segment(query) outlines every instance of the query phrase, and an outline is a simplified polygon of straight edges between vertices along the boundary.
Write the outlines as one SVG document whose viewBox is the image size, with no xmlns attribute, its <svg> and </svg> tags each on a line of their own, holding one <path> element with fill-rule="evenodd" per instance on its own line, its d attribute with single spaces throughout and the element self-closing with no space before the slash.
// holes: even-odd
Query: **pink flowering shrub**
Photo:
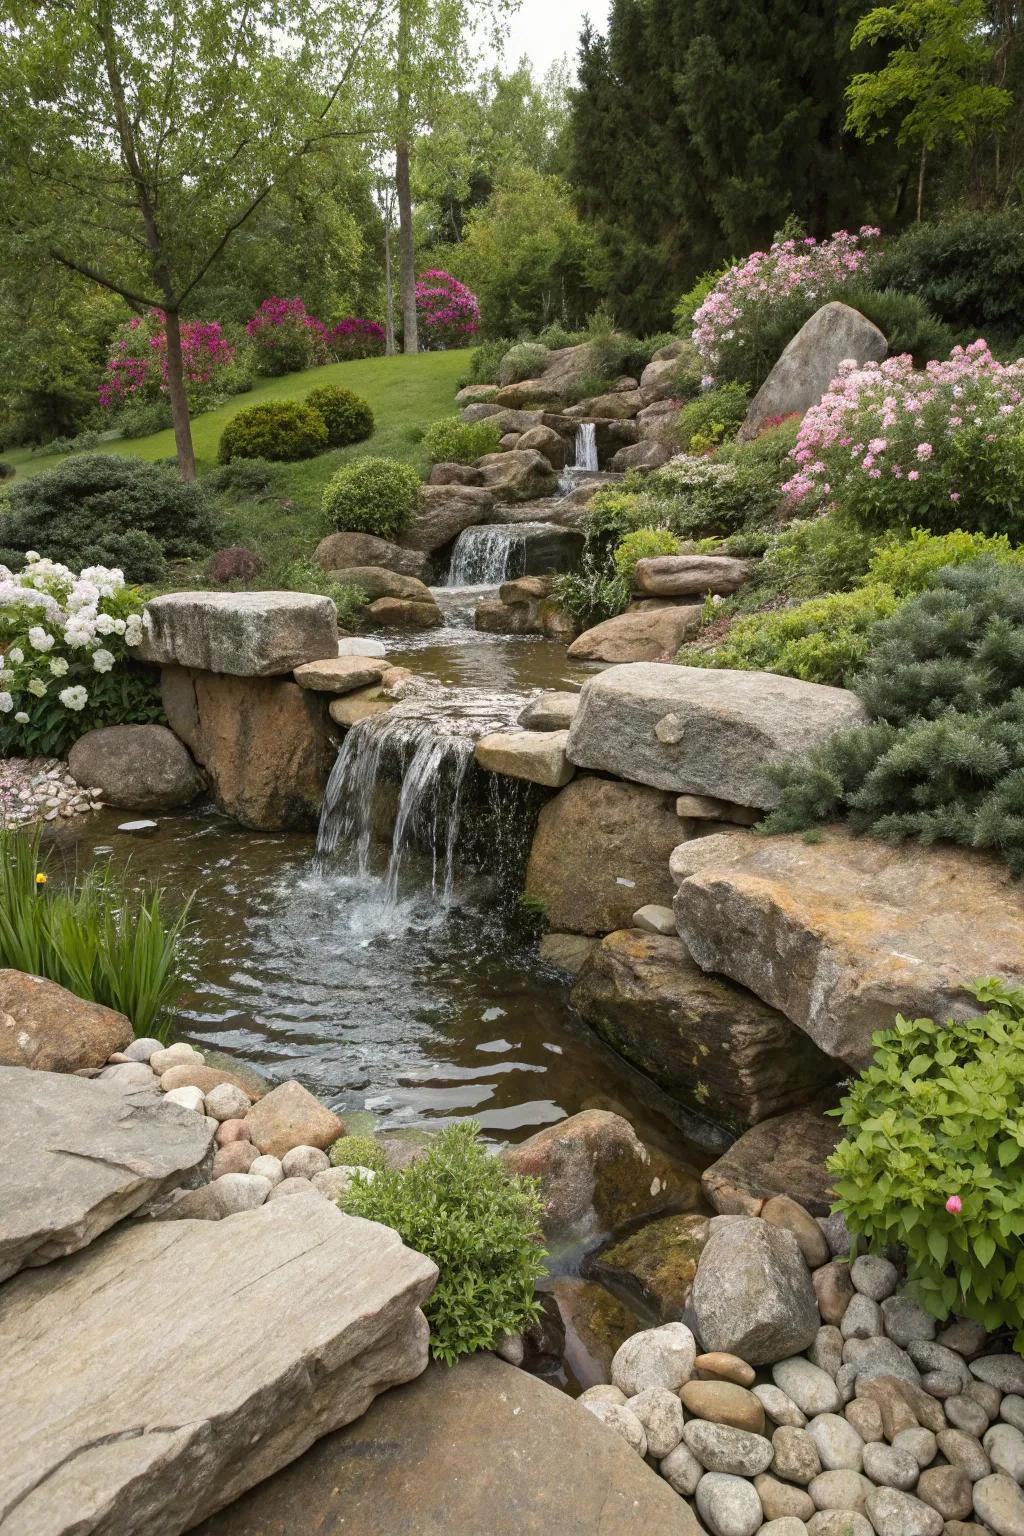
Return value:
<svg viewBox="0 0 1024 1536">
<path fill-rule="evenodd" d="M 450 349 L 467 345 L 480 328 L 480 309 L 476 296 L 464 285 L 445 271 L 434 269 L 421 274 L 416 283 L 416 300 L 421 344 L 428 350 Z"/>
<path fill-rule="evenodd" d="M 246 325 L 246 332 L 253 345 L 256 369 L 260 374 L 275 376 L 298 371 L 328 362 L 331 356 L 331 334 L 322 321 L 308 313 L 300 296 L 289 299 L 272 296 L 263 301 L 256 313 Z"/>
<path fill-rule="evenodd" d="M 811 237 L 774 242 L 768 251 L 755 251 L 743 262 L 729 268 L 716 282 L 693 316 L 692 339 L 705 367 L 705 385 L 731 378 L 758 387 L 790 339 L 820 306 L 838 297 L 855 279 L 862 278 L 881 231 L 866 225 L 856 234 L 840 231 L 820 243 Z"/>
<path fill-rule="evenodd" d="M 329 333 L 329 343 L 332 354 L 339 361 L 359 359 L 382 355 L 385 348 L 386 334 L 383 326 L 368 320 L 349 315 L 332 327 Z"/>
<path fill-rule="evenodd" d="M 105 375 L 98 389 L 100 405 L 105 408 L 119 408 L 129 404 L 151 404 L 166 396 L 168 385 L 166 322 L 164 311 L 153 309 L 144 317 L 135 316 L 121 326 L 115 336 L 107 362 Z M 235 350 L 224 335 L 218 322 L 182 321 L 181 340 L 186 388 L 192 409 L 204 409 L 217 392 L 218 384 L 235 359 Z"/>
<path fill-rule="evenodd" d="M 792 456 L 797 470 L 783 487 L 783 495 L 803 513 L 837 508 L 869 529 L 924 527 L 936 532 L 960 529 L 1024 535 L 1024 411 L 1024 359 L 1007 366 L 997 362 L 982 339 L 965 348 L 955 347 L 948 359 L 916 372 L 908 355 L 859 366 L 847 362 L 819 404 L 806 413 Z"/>
</svg>

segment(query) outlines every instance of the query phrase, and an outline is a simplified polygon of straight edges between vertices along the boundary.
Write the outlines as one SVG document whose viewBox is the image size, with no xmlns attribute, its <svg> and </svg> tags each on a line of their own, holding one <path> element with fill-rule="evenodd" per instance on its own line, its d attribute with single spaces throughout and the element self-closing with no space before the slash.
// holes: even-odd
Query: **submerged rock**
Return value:
<svg viewBox="0 0 1024 1536">
<path fill-rule="evenodd" d="M 663 1322 L 678 1320 L 687 1304 L 700 1255 L 708 1236 L 708 1220 L 700 1214 L 666 1216 L 652 1221 L 623 1238 L 617 1239 L 587 1260 L 587 1270 L 597 1278 L 618 1283 L 636 1292 Z"/>
<path fill-rule="evenodd" d="M 637 1317 L 624 1303 L 596 1282 L 571 1276 L 552 1280 L 552 1292 L 565 1325 L 565 1364 L 576 1380 L 586 1387 L 610 1381 L 611 1361 L 621 1344 L 636 1332 L 639 1325 Z M 619 1389 L 605 1388 L 609 1392 Z"/>
</svg>

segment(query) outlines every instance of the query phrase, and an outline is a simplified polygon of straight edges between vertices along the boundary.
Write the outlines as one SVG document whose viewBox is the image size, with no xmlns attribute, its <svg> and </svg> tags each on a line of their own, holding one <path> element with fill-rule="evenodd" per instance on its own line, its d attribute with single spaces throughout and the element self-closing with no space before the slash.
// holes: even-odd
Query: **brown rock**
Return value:
<svg viewBox="0 0 1024 1536">
<path fill-rule="evenodd" d="M 813 1104 L 764 1121 L 741 1136 L 726 1153 L 706 1170 L 701 1180 L 705 1195 L 714 1208 L 725 1215 L 739 1213 L 737 1201 L 741 1196 L 758 1203 L 784 1193 L 816 1216 L 828 1215 L 831 1207 L 830 1177 L 824 1164 L 843 1134 L 837 1121 L 823 1112 L 834 1102 L 833 1094 Z"/>
<path fill-rule="evenodd" d="M 54 982 L 12 969 L 0 970 L 0 1065 L 25 1067 L 52 1072 L 69 1072 L 102 1067 L 114 1051 L 120 1050 L 134 1039 L 132 1024 L 124 1015 L 98 1004 L 84 1001 Z"/>
<path fill-rule="evenodd" d="M 560 472 L 565 466 L 567 455 L 567 446 L 564 438 L 551 428 L 541 425 L 530 429 L 521 435 L 518 441 L 518 448 L 525 450 L 534 450 L 541 453 L 555 471 Z"/>
<path fill-rule="evenodd" d="M 343 728 L 348 728 L 362 720 L 377 714 L 386 713 L 397 701 L 384 695 L 383 690 L 378 686 L 355 691 L 351 694 L 333 699 L 329 706 L 329 715 L 331 720 Z"/>
<path fill-rule="evenodd" d="M 848 1264 L 833 1261 L 816 1270 L 811 1278 L 823 1322 L 835 1326 L 839 1326 L 855 1293 Z"/>
<path fill-rule="evenodd" d="M 689 1214 L 656 1218 L 624 1237 L 617 1239 L 587 1260 L 585 1272 L 637 1295 L 664 1322 L 679 1320 L 687 1303 L 700 1255 L 707 1238 L 708 1223 L 704 1216 Z"/>
<path fill-rule="evenodd" d="M 762 1219 L 791 1231 L 796 1239 L 809 1269 L 815 1270 L 828 1263 L 830 1256 L 828 1244 L 821 1229 L 803 1206 L 785 1195 L 777 1195 L 767 1200 L 761 1212 Z"/>
<path fill-rule="evenodd" d="M 160 1076 L 160 1087 L 165 1093 L 181 1087 L 197 1087 L 204 1095 L 222 1083 L 229 1083 L 239 1088 L 251 1098 L 250 1086 L 232 1072 L 200 1064 L 194 1065 L 184 1063 L 169 1068 Z"/>
<path fill-rule="evenodd" d="M 401 538 L 402 547 L 429 555 L 451 542 L 466 528 L 489 520 L 495 501 L 493 493 L 482 486 L 449 485 L 442 486 L 423 486 L 421 493 L 420 505 L 411 528 Z M 387 562 L 375 561 L 379 565 Z"/>
<path fill-rule="evenodd" d="M 386 663 L 376 658 L 349 656 L 338 657 L 310 663 L 295 669 L 293 676 L 298 686 L 313 691 L 334 694 L 346 694 L 363 687 L 380 684 L 386 669 Z"/>
<path fill-rule="evenodd" d="M 702 608 L 696 605 L 672 605 L 650 611 L 633 611 L 624 613 L 603 622 L 585 632 L 569 646 L 568 655 L 574 659 L 616 663 L 673 661 L 684 642 L 692 637 L 700 627 Z"/>
<path fill-rule="evenodd" d="M 384 597 L 396 597 L 429 604 L 434 601 L 428 586 L 417 578 L 393 572 L 385 568 L 367 566 L 351 568 L 345 572 L 345 579 L 362 590 L 368 602 Z"/>
<path fill-rule="evenodd" d="M 937 1511 L 946 1520 L 961 1520 L 969 1518 L 973 1508 L 972 1487 L 970 1479 L 962 1468 L 950 1465 L 930 1467 L 922 1472 L 916 1490 L 916 1497 Z"/>
<path fill-rule="evenodd" d="M 484 486 L 495 494 L 499 501 L 530 501 L 553 495 L 557 489 L 557 477 L 547 457 L 534 449 L 517 446 L 503 453 L 485 455 L 479 462 L 478 466 L 482 472 Z"/>
<path fill-rule="evenodd" d="M 702 597 L 706 594 L 732 595 L 748 580 L 751 567 L 749 562 L 725 555 L 698 555 L 690 554 L 648 557 L 637 561 L 635 576 L 636 590 L 657 597 Z"/>
<path fill-rule="evenodd" d="M 419 628 L 436 628 L 444 624 L 444 617 L 436 602 L 396 597 L 381 597 L 372 602 L 365 611 L 366 618 L 374 624 L 386 627 Z"/>
<path fill-rule="evenodd" d="M 277 1086 L 252 1108 L 246 1118 L 251 1140 L 260 1152 L 283 1158 L 284 1154 L 296 1146 L 313 1146 L 324 1150 L 345 1133 L 342 1121 L 295 1080 Z"/>
<path fill-rule="evenodd" d="M 607 467 L 614 472 L 624 473 L 630 470 L 655 470 L 662 467 L 672 459 L 676 450 L 670 442 L 661 437 L 646 432 L 642 441 L 621 447 L 613 455 Z"/>
<path fill-rule="evenodd" d="M 190 804 L 203 788 L 202 779 L 184 746 L 166 726 L 155 724 L 132 724 L 103 727 L 86 732 L 72 745 L 68 758 L 68 768 L 73 778 L 83 787 L 98 789 L 104 804 L 141 811 L 167 811 Z"/>
<path fill-rule="evenodd" d="M 220 1122 L 214 1137 L 218 1146 L 225 1146 L 234 1142 L 248 1140 L 248 1128 L 243 1118 L 234 1118 Z"/>
<path fill-rule="evenodd" d="M 781 1520 L 787 1517 L 807 1522 L 812 1518 L 815 1512 L 815 1505 L 809 1494 L 802 1488 L 783 1482 L 767 1473 L 761 1473 L 753 1479 L 754 1487 L 760 1499 L 766 1522 Z"/>
<path fill-rule="evenodd" d="M 753 1368 L 737 1356 L 721 1351 L 713 1351 L 696 1356 L 695 1371 L 698 1379 L 729 1382 L 745 1388 L 751 1388 L 755 1382 L 756 1374 Z"/>
<path fill-rule="evenodd" d="M 237 1140 L 219 1148 L 214 1156 L 213 1171 L 213 1178 L 217 1179 L 223 1175 L 231 1173 L 247 1173 L 260 1154 L 252 1143 L 246 1140 Z"/>
<path fill-rule="evenodd" d="M 638 388 L 627 391 L 618 391 L 590 398 L 567 408 L 565 415 L 579 419 L 598 418 L 609 420 L 619 420 L 633 418 L 645 403 Z"/>
<path fill-rule="evenodd" d="M 685 1409 L 696 1417 L 760 1435 L 765 1434 L 765 1416 L 763 1406 L 753 1394 L 744 1388 L 731 1382 L 691 1380 L 680 1389 L 679 1395 Z"/>
<path fill-rule="evenodd" d="M 482 474 L 475 466 L 452 463 L 438 463 L 433 466 L 428 477 L 427 484 L 435 486 L 455 485 L 478 486 L 482 484 Z"/>
<path fill-rule="evenodd" d="M 857 1399 L 865 1399 L 876 1404 L 881 1414 L 884 1436 L 890 1442 L 903 1430 L 918 1427 L 918 1418 L 900 1389 L 903 1384 L 893 1377 L 878 1377 L 870 1380 L 862 1377 L 857 1379 L 855 1391 Z"/>
<path fill-rule="evenodd" d="M 366 567 L 383 568 L 401 575 L 422 578 L 428 567 L 428 555 L 420 550 L 401 546 L 365 533 L 343 532 L 330 534 L 317 545 L 314 557 L 323 568 L 329 571 Z"/>
<path fill-rule="evenodd" d="M 881 1411 L 878 1404 L 863 1398 L 856 1398 L 845 1406 L 844 1416 L 865 1443 L 878 1443 L 885 1437 Z"/>
</svg>

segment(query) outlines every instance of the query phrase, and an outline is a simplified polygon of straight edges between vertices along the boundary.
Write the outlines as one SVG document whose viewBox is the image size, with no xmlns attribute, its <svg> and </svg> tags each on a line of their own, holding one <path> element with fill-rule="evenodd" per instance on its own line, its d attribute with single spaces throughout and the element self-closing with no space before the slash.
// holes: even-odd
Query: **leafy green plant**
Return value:
<svg viewBox="0 0 1024 1536">
<path fill-rule="evenodd" d="M 548 356 L 548 347 L 538 342 L 520 342 L 510 348 L 501 359 L 498 371 L 498 381 L 503 387 L 530 379 L 535 379 L 542 372 Z"/>
<path fill-rule="evenodd" d="M 878 327 L 887 338 L 889 355 L 910 354 L 918 367 L 923 366 L 929 361 L 946 356 L 955 342 L 951 328 L 933 314 L 919 295 L 868 286 L 856 285 L 844 293 L 843 301 L 862 313 Z"/>
<path fill-rule="evenodd" d="M 366 440 L 374 432 L 374 416 L 371 408 L 366 401 L 349 389 L 336 385 L 325 385 L 312 390 L 305 398 L 305 404 L 322 418 L 326 426 L 328 444 L 332 447 L 342 447 Z"/>
<path fill-rule="evenodd" d="M 421 489 L 420 477 L 410 465 L 388 458 L 365 458 L 340 468 L 328 483 L 323 494 L 323 510 L 332 527 L 342 531 L 362 531 L 392 541 L 411 525 L 419 504 Z"/>
<path fill-rule="evenodd" d="M 872 281 L 879 286 L 917 295 L 933 313 L 949 324 L 992 339 L 992 329 L 1019 335 L 1024 307 L 1024 221 L 1019 208 L 985 212 L 972 210 L 931 222 L 915 223 L 890 243 L 872 263 Z"/>
<path fill-rule="evenodd" d="M 260 499 L 277 484 L 282 473 L 280 465 L 263 458 L 249 457 L 233 460 L 210 471 L 205 478 L 206 485 L 215 492 L 236 496 L 243 499 Z"/>
<path fill-rule="evenodd" d="M 472 464 L 484 455 L 498 450 L 501 438 L 500 429 L 488 418 L 470 423 L 463 422 L 457 417 L 441 418 L 433 423 L 424 434 L 424 445 L 432 463 L 445 463 Z"/>
<path fill-rule="evenodd" d="M 438 1284 L 423 1308 L 431 1327 L 432 1354 L 451 1365 L 462 1354 L 494 1348 L 505 1335 L 516 1332 L 539 1314 L 534 1289 L 544 1269 L 545 1250 L 540 1246 L 542 1205 L 536 1181 L 509 1174 L 479 1141 L 479 1127 L 467 1120 L 442 1131 L 425 1155 L 403 1171 L 387 1169 L 378 1172 L 372 1183 L 357 1178 L 342 1203 L 345 1211 L 394 1228 L 408 1245 L 432 1258 L 440 1269 Z"/>
<path fill-rule="evenodd" d="M 290 556 L 284 555 L 270 563 L 259 579 L 259 587 L 265 590 L 283 590 L 327 596 L 335 603 L 339 630 L 352 631 L 357 628 L 368 599 L 363 589 L 342 579 L 344 572 L 328 572 L 309 556 Z"/>
<path fill-rule="evenodd" d="M 498 384 L 501 361 L 514 344 L 512 339 L 505 337 L 486 341 L 471 351 L 467 371 L 459 377 L 458 383 L 460 388 L 475 384 Z"/>
<path fill-rule="evenodd" d="M 776 594 L 792 599 L 808 598 L 825 593 L 845 592 L 861 584 L 870 567 L 873 572 L 873 581 L 895 586 L 887 576 L 869 566 L 877 542 L 871 534 L 844 519 L 836 512 L 817 518 L 792 522 L 771 544 L 749 588 L 753 602 L 762 601 L 767 594 Z"/>
<path fill-rule="evenodd" d="M 627 535 L 615 548 L 612 559 L 616 574 L 624 586 L 627 594 L 632 592 L 635 578 L 636 564 L 642 559 L 675 554 L 679 552 L 679 539 L 667 529 L 639 529 Z"/>
<path fill-rule="evenodd" d="M 744 420 L 749 400 L 749 390 L 743 385 L 732 380 L 716 388 L 707 390 L 683 406 L 678 417 L 677 429 L 683 452 L 704 452 L 735 436 Z"/>
<path fill-rule="evenodd" d="M 221 435 L 218 452 L 219 461 L 223 464 L 239 458 L 257 458 L 283 462 L 289 462 L 310 458 L 324 451 L 329 443 L 328 427 L 322 415 L 311 406 L 292 401 L 267 401 L 244 408 L 228 421 Z"/>
<path fill-rule="evenodd" d="M 333 1166 L 342 1166 L 367 1168 L 374 1172 L 382 1172 L 387 1166 L 387 1161 L 384 1151 L 372 1135 L 346 1135 L 335 1141 L 328 1150 L 329 1160 Z"/>
<path fill-rule="evenodd" d="M 879 543 L 870 561 L 865 578 L 867 582 L 884 582 L 900 595 L 912 595 L 929 588 L 940 569 L 987 559 L 1003 564 L 1024 567 L 1024 549 L 1012 546 L 1004 534 L 988 535 L 957 530 L 946 534 L 934 535 L 923 529 L 914 529 L 908 539 L 890 537 Z"/>
<path fill-rule="evenodd" d="M 1020 1295 L 1024 1279 L 1024 1134 L 1019 1109 L 1024 1090 L 1024 991 L 987 979 L 970 989 L 986 1009 L 981 1018 L 951 1019 L 944 1025 L 929 1019 L 897 1018 L 893 1030 L 874 1034 L 874 1061 L 855 1082 L 837 1114 L 848 1133 L 828 1162 L 840 1210 L 852 1234 L 877 1250 L 899 1243 L 907 1254 L 907 1290 L 930 1314 L 943 1319 L 953 1311 L 981 1322 L 989 1332 L 1012 1329 L 1015 1349 L 1024 1350 Z"/>
<path fill-rule="evenodd" d="M 131 400 L 120 408 L 116 417 L 116 425 L 124 439 L 134 439 L 170 428 L 172 423 L 169 403 L 165 397 L 151 401 Z"/>
<path fill-rule="evenodd" d="M 173 1007 L 183 985 L 182 950 L 188 915 L 188 903 L 171 919 L 166 910 L 166 894 L 156 885 L 134 890 L 109 864 L 63 889 L 48 875 L 41 865 L 39 832 L 0 829 L 0 967 L 17 969 L 52 980 L 80 997 L 120 1011 L 130 1019 L 137 1034 L 165 1039 L 172 1020 Z"/>
</svg>

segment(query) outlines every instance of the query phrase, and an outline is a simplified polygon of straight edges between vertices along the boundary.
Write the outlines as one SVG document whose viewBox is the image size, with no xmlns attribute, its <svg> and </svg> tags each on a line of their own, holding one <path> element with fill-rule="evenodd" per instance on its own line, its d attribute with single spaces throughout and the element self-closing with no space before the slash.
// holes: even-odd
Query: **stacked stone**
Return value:
<svg viewBox="0 0 1024 1536">
<path fill-rule="evenodd" d="M 899 1271 L 887 1258 L 862 1256 L 848 1263 L 849 1238 L 835 1217 L 818 1223 L 794 1202 L 780 1196 L 766 1204 L 761 1217 L 713 1217 L 683 1320 L 642 1332 L 626 1340 L 612 1360 L 611 1383 L 584 1391 L 579 1402 L 652 1462 L 716 1536 L 1024 1536 L 1024 1358 L 994 1351 L 981 1325 L 961 1318 L 943 1328 L 899 1287 Z"/>
</svg>

